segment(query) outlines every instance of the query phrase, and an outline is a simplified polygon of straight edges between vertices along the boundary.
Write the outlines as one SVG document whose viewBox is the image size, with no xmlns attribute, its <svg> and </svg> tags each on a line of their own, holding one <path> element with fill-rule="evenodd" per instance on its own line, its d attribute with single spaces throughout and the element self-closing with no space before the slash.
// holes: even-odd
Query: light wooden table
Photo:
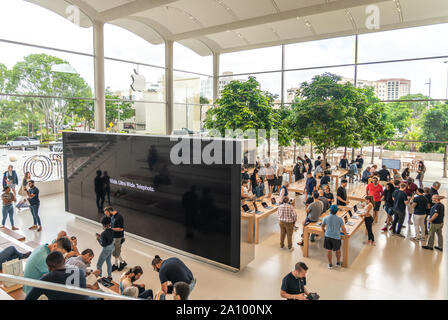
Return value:
<svg viewBox="0 0 448 320">
<path fill-rule="evenodd" d="M 351 218 L 347 221 L 353 222 L 353 226 L 345 225 L 347 235 L 341 236 L 341 240 L 343 240 L 342 249 L 342 267 L 348 267 L 349 257 L 348 252 L 350 240 L 351 236 L 356 232 L 363 223 L 364 219 L 358 216 L 359 217 L 356 219 Z M 319 235 L 324 236 L 324 233 L 321 227 L 316 225 L 316 223 L 310 223 L 304 228 L 303 237 L 303 257 L 309 257 L 309 238 L 310 234 L 315 234 Z M 337 215 L 342 218 L 346 215 L 348 215 L 348 210 L 353 210 L 352 208 L 340 206 Z M 326 213 L 322 214 L 319 220 L 321 222 L 323 218 L 329 214 L 329 210 Z"/>
<path fill-rule="evenodd" d="M 349 173 L 349 170 L 343 169 L 339 169 L 337 170 L 333 170 L 330 176 L 333 178 L 335 178 L 336 190 L 338 189 L 339 185 L 339 179 L 342 178 Z"/>
<path fill-rule="evenodd" d="M 274 205 L 272 204 L 271 199 L 265 198 L 258 198 L 258 201 L 256 202 L 258 211 L 260 213 L 256 213 L 254 208 L 253 201 L 243 201 L 242 204 L 244 203 L 247 204 L 250 209 L 254 211 L 253 213 L 244 212 L 244 210 L 241 211 L 242 219 L 248 220 L 248 233 L 249 243 L 252 243 L 252 236 L 253 238 L 253 243 L 258 244 L 259 242 L 259 226 L 260 220 L 266 218 L 275 213 L 277 213 L 279 205 L 278 204 Z M 267 203 L 267 205 L 272 208 L 267 209 L 262 206 L 263 201 Z M 275 197 L 277 204 L 279 197 Z M 248 217 L 252 215 L 252 218 Z"/>
</svg>

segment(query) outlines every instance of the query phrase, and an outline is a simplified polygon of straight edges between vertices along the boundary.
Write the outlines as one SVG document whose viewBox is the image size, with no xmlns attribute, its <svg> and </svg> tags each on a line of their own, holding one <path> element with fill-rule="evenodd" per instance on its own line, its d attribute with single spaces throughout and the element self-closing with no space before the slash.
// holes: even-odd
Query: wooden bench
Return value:
<svg viewBox="0 0 448 320">
<path fill-rule="evenodd" d="M 22 241 L 25 240 L 25 236 L 21 241 L 16 239 L 18 237 L 11 237 L 8 233 L 4 232 L 0 234 L 0 250 L 3 250 L 10 246 L 14 246 L 19 252 L 24 253 L 31 251 L 35 248 L 26 244 L 28 243 L 23 243 Z M 9 287 L 4 287 L 0 282 L 0 288 L 11 296 L 14 300 L 24 300 L 26 296 L 22 289 L 22 285 L 16 285 Z"/>
<path fill-rule="evenodd" d="M 348 218 L 348 221 L 352 222 L 354 226 L 345 225 L 347 235 L 341 236 L 341 240 L 343 240 L 342 253 L 342 267 L 348 267 L 348 256 L 349 242 L 351 237 L 359 228 L 363 224 L 364 219 L 357 215 L 357 219 L 352 218 Z M 303 234 L 303 257 L 309 257 L 309 235 L 314 234 L 324 236 L 324 233 L 320 225 L 318 227 L 317 223 L 313 222 L 305 226 Z M 344 216 L 348 215 L 348 210 L 353 210 L 352 208 L 339 206 L 338 216 L 344 219 Z M 319 222 L 322 222 L 322 219 L 329 214 L 329 210 L 320 216 Z"/>
<path fill-rule="evenodd" d="M 16 240 L 20 241 L 24 241 L 26 239 L 25 236 L 15 231 L 9 229 L 5 227 L 6 228 L 0 228 L 0 232 L 7 235 L 8 236 L 14 238 Z"/>
</svg>

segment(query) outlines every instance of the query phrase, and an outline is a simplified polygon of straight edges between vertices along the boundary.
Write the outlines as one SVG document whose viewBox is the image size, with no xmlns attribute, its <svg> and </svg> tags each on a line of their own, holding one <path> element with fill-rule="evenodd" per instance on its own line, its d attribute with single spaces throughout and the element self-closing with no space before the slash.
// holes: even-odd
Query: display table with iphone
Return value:
<svg viewBox="0 0 448 320">
<path fill-rule="evenodd" d="M 356 214 L 353 207 L 345 207 L 339 206 L 339 210 L 336 214 L 344 220 L 347 233 L 346 235 L 341 235 L 342 245 L 342 267 L 348 267 L 349 256 L 348 251 L 351 237 L 359 228 L 364 221 L 363 217 L 359 216 L 360 210 Z M 328 211 L 322 214 L 318 222 L 314 222 L 309 224 L 305 226 L 303 234 L 303 257 L 309 257 L 309 238 L 311 234 L 314 234 L 324 236 L 324 233 L 321 227 L 322 219 L 330 213 Z"/>
<path fill-rule="evenodd" d="M 248 242 L 258 244 L 259 242 L 259 221 L 277 212 L 279 204 L 278 206 L 279 196 L 270 198 L 265 197 L 259 198 L 252 200 L 243 200 L 241 203 L 241 215 L 242 219 L 248 221 Z"/>
</svg>

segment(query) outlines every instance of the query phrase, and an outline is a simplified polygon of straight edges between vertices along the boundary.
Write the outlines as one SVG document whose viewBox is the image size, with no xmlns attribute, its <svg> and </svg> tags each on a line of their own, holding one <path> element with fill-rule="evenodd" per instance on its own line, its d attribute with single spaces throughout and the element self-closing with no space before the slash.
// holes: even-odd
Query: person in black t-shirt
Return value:
<svg viewBox="0 0 448 320">
<path fill-rule="evenodd" d="M 382 195 L 382 199 L 384 200 L 384 208 L 387 214 L 387 217 L 385 225 L 381 230 L 381 231 L 385 232 L 387 231 L 389 226 L 392 222 L 394 213 L 393 208 L 394 201 L 392 196 L 395 190 L 396 190 L 394 184 L 393 184 L 389 182 L 386 186 L 384 191 Z"/>
<path fill-rule="evenodd" d="M 107 268 L 108 278 L 112 280 L 112 267 L 111 258 L 114 247 L 113 239 L 114 233 L 111 227 L 111 220 L 109 216 L 104 216 L 101 221 L 104 231 L 100 234 L 96 234 L 97 241 L 98 241 L 102 248 L 102 250 L 98 258 L 97 266 L 97 270 L 100 270 L 100 276 L 102 276 L 102 267 L 105 261 L 106 262 Z"/>
<path fill-rule="evenodd" d="M 65 268 L 65 260 L 63 254 L 57 250 L 49 254 L 46 259 L 46 263 L 48 267 L 49 273 L 46 274 L 39 280 L 58 284 L 76 286 L 80 288 L 86 288 L 86 277 L 83 270 L 76 268 Z M 41 295 L 45 295 L 50 300 L 86 300 L 90 297 L 71 293 L 33 287 L 24 300 L 37 300 Z"/>
<path fill-rule="evenodd" d="M 121 256 L 122 245 L 124 241 L 124 221 L 123 216 L 111 207 L 107 207 L 104 211 L 105 214 L 111 218 L 111 227 L 114 232 L 114 250 L 112 254 L 115 259 L 115 263 L 112 267 L 112 271 L 117 271 L 115 270 L 121 271 L 128 265 Z"/>
<path fill-rule="evenodd" d="M 347 199 L 347 190 L 346 192 L 347 181 L 346 179 L 342 179 L 340 187 L 337 190 L 337 205 L 340 206 L 346 206 L 350 203 Z"/>
<path fill-rule="evenodd" d="M 314 163 L 314 167 L 316 168 L 321 165 L 321 156 L 318 156 Z"/>
<path fill-rule="evenodd" d="M 305 263 L 301 262 L 297 262 L 295 266 L 294 270 L 286 275 L 283 279 L 281 285 L 280 296 L 285 299 L 290 300 L 307 300 L 307 295 L 308 297 L 309 292 L 306 287 L 306 276 L 308 268 Z"/>
<path fill-rule="evenodd" d="M 334 196 L 330 189 L 331 188 L 327 185 L 325 186 L 324 187 L 324 195 L 329 201 L 331 206 L 334 202 Z"/>
<path fill-rule="evenodd" d="M 414 241 L 419 241 L 424 239 L 425 227 L 425 217 L 428 209 L 430 205 L 427 199 L 424 195 L 424 190 L 418 187 L 417 191 L 417 195 L 413 197 L 411 205 L 414 209 L 414 219 L 415 237 L 410 239 Z"/>
<path fill-rule="evenodd" d="M 186 282 L 189 286 L 190 292 L 192 292 L 196 284 L 196 280 L 193 275 L 190 269 L 179 259 L 175 257 L 169 258 L 165 260 L 161 260 L 160 256 L 156 255 L 152 261 L 153 270 L 159 273 L 159 277 L 162 289 L 161 289 L 165 295 L 168 294 L 168 286 L 170 282 L 173 286 L 174 285 L 179 282 Z"/>
<path fill-rule="evenodd" d="M 313 168 L 312 162 L 311 161 L 306 154 L 305 156 L 304 156 L 307 167 L 307 173 L 311 173 Z"/>
<path fill-rule="evenodd" d="M 424 195 L 427 200 L 429 205 L 428 204 L 428 209 L 427 209 L 424 222 L 425 226 L 425 235 L 426 237 L 429 233 L 427 221 L 427 219 L 430 213 L 430 210 L 432 202 L 432 196 L 430 193 L 431 191 L 429 187 L 425 187 L 424 190 Z"/>
<path fill-rule="evenodd" d="M 325 185 L 329 185 L 329 184 L 331 180 L 331 176 L 330 178 L 329 173 L 326 169 L 324 172 L 324 174 L 320 181 L 320 188 L 324 188 Z"/>
<path fill-rule="evenodd" d="M 440 251 L 443 251 L 443 236 L 442 232 L 444 223 L 444 205 L 440 201 L 443 197 L 437 195 L 433 195 L 432 200 L 434 204 L 431 208 L 430 217 L 428 221 L 430 224 L 430 228 L 429 232 L 428 241 L 426 245 L 421 247 L 428 250 L 433 250 L 434 242 L 435 235 L 437 235 L 438 241 L 438 245 L 434 248 Z"/>
<path fill-rule="evenodd" d="M 389 181 L 390 179 L 390 173 L 386 166 L 384 165 L 383 165 L 381 170 L 378 171 L 378 172 L 380 179 L 380 183 L 382 182 L 384 183 Z M 384 184 L 383 185 L 384 187 Z"/>
<path fill-rule="evenodd" d="M 339 167 L 343 169 L 347 169 L 348 165 L 348 159 L 347 161 L 345 154 L 341 159 L 339 163 Z"/>
<path fill-rule="evenodd" d="M 406 183 L 400 183 L 400 190 L 395 190 L 392 196 L 394 200 L 394 218 L 392 226 L 392 234 L 404 238 L 406 237 L 401 234 L 401 232 L 406 213 L 406 206 L 409 202 L 407 195 L 404 191 L 407 187 Z"/>
</svg>

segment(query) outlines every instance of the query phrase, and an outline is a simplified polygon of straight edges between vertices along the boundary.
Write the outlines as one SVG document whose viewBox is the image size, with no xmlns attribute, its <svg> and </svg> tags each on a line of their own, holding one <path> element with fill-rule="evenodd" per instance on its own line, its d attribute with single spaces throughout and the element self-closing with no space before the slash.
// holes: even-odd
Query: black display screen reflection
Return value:
<svg viewBox="0 0 448 320">
<path fill-rule="evenodd" d="M 177 142 L 167 137 L 139 136 L 90 133 L 64 133 L 64 158 L 66 211 L 100 222 L 103 208 L 109 205 L 121 213 L 124 218 L 126 231 L 168 246 L 239 269 L 240 221 L 239 196 L 240 166 L 227 164 L 214 165 L 196 164 L 186 164 L 174 165 L 170 159 L 170 150 Z M 236 149 L 236 141 L 231 146 Z M 201 142 L 204 147 L 208 142 Z"/>
</svg>

